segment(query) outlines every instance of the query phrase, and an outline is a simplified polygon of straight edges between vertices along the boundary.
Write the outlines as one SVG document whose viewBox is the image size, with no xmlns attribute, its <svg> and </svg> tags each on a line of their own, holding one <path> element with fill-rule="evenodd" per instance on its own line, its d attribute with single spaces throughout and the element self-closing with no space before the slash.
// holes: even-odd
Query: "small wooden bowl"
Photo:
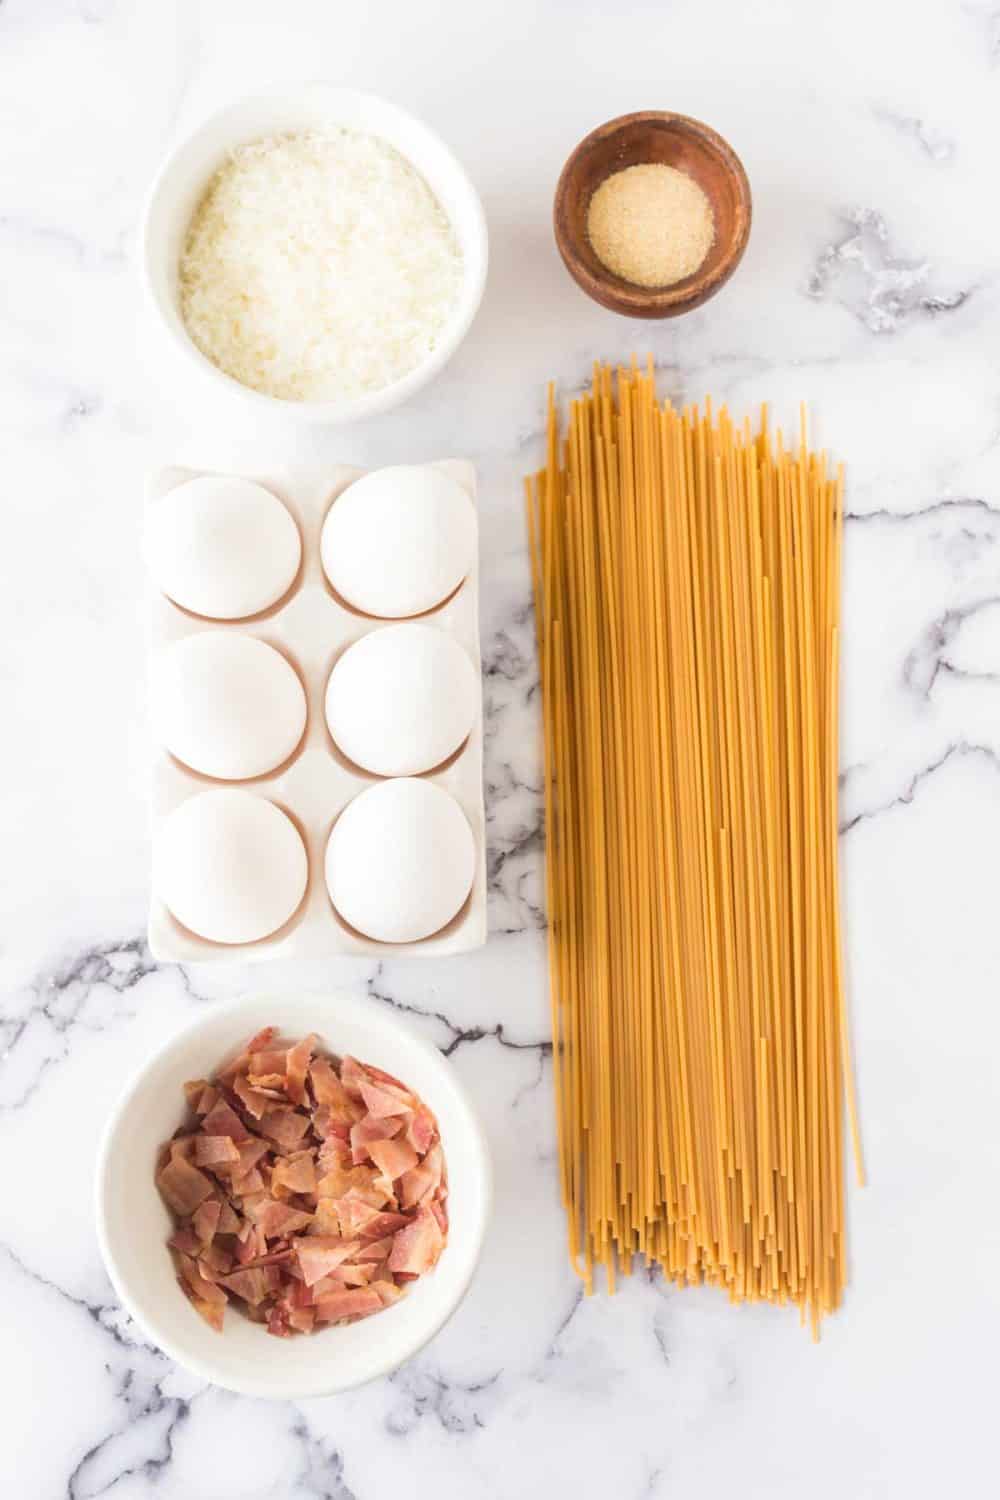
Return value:
<svg viewBox="0 0 1000 1500">
<path fill-rule="evenodd" d="M 743 255 L 749 236 L 752 212 L 750 187 L 742 163 L 727 142 L 705 124 L 680 114 L 658 111 L 644 111 L 618 117 L 594 129 L 574 150 L 560 176 L 554 203 L 554 229 L 558 249 L 569 272 L 586 293 L 605 308 L 630 316 L 651 319 L 679 316 L 704 303 L 728 280 Z M 663 163 L 686 172 L 702 187 L 712 207 L 716 235 L 706 258 L 693 274 L 668 286 L 649 288 L 632 284 L 607 269 L 595 255 L 587 230 L 588 209 L 593 192 L 609 175 L 636 164 Z"/>
</svg>

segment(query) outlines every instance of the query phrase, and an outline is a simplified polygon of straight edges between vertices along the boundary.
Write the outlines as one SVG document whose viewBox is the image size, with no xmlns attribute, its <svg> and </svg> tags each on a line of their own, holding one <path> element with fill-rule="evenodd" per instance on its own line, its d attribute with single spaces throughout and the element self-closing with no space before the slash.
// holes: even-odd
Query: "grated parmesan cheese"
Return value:
<svg viewBox="0 0 1000 1500">
<path fill-rule="evenodd" d="M 237 148 L 214 176 L 192 217 L 179 267 L 182 317 L 195 344 L 220 369 L 252 389 L 287 400 L 328 401 L 380 390 L 415 368 L 432 352 L 457 303 L 462 277 L 462 254 L 450 222 L 422 176 L 387 143 L 373 136 L 342 129 L 276 136 Z"/>
</svg>

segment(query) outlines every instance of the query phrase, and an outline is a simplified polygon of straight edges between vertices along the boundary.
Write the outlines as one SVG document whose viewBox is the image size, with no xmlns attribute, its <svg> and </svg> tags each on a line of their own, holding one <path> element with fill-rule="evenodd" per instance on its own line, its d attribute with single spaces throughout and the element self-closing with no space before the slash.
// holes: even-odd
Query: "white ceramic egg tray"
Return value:
<svg viewBox="0 0 1000 1500">
<path fill-rule="evenodd" d="M 242 475 L 265 486 L 281 499 L 300 527 L 303 558 L 298 577 L 284 600 L 253 618 L 227 622 L 190 615 L 150 585 L 150 651 L 199 632 L 218 631 L 254 636 L 278 650 L 297 668 L 307 694 L 307 727 L 297 752 L 273 772 L 247 781 L 227 782 L 199 775 L 158 746 L 154 759 L 152 787 L 153 833 L 166 815 L 191 795 L 213 788 L 234 787 L 272 801 L 290 816 L 304 838 L 309 862 L 307 891 L 296 913 L 274 933 L 255 942 L 235 945 L 206 940 L 180 924 L 153 891 L 149 923 L 149 945 L 156 960 L 183 962 L 382 954 L 439 956 L 473 949 L 486 941 L 486 845 L 482 777 L 483 732 L 481 691 L 471 732 L 461 749 L 439 768 L 422 777 L 449 792 L 463 809 L 474 836 L 475 870 L 471 891 L 461 910 L 443 930 L 418 942 L 389 944 L 368 939 L 342 921 L 329 899 L 324 872 L 325 849 L 333 822 L 354 796 L 382 779 L 358 768 L 338 753 L 327 728 L 323 701 L 330 672 L 341 652 L 364 635 L 391 622 L 359 614 L 344 606 L 329 589 L 320 559 L 320 528 L 333 501 L 366 471 L 335 465 L 318 478 Z M 478 555 L 463 584 L 444 604 L 418 618 L 445 631 L 467 651 L 478 676 L 480 668 L 478 613 Z M 146 502 L 152 504 L 173 488 L 206 472 L 172 467 L 152 476 Z M 475 470 L 469 462 L 448 459 L 435 465 L 456 480 L 475 503 Z M 374 851 L 375 858 L 392 859 L 392 849 Z"/>
</svg>

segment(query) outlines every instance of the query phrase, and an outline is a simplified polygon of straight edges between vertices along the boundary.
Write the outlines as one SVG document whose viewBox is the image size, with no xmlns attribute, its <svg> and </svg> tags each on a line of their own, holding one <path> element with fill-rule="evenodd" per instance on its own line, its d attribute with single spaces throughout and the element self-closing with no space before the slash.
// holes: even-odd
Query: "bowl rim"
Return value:
<svg viewBox="0 0 1000 1500">
<path fill-rule="evenodd" d="M 147 1056 L 132 1079 L 115 1099 L 101 1133 L 94 1169 L 93 1204 L 97 1241 L 104 1267 L 122 1307 L 150 1342 L 178 1365 L 207 1382 L 242 1395 L 270 1399 L 298 1400 L 343 1393 L 385 1377 L 415 1356 L 438 1333 L 462 1303 L 479 1264 L 493 1206 L 494 1171 L 486 1133 L 466 1087 L 439 1048 L 397 1020 L 379 1011 L 371 1000 L 341 989 L 272 997 L 264 991 L 213 1003 L 172 1031 L 165 1041 Z M 279 1018 L 281 1009 L 303 1000 L 330 1003 L 332 1026 L 338 1014 L 347 1014 L 358 1024 L 405 1039 L 405 1044 L 424 1054 L 457 1101 L 475 1160 L 473 1170 L 479 1181 L 482 1209 L 473 1228 L 467 1269 L 447 1299 L 407 1341 L 388 1353 L 379 1366 L 360 1379 L 319 1377 L 294 1389 L 265 1375 L 221 1378 L 214 1366 L 176 1343 L 167 1325 L 161 1327 L 139 1310 L 116 1258 L 108 1228 L 108 1207 L 113 1181 L 113 1147 L 117 1135 L 153 1069 L 179 1051 L 203 1027 L 225 1020 L 236 1024 L 247 1009 L 269 1006 Z"/>
<path fill-rule="evenodd" d="M 652 318 L 674 316 L 698 307 L 716 293 L 732 275 L 744 255 L 752 224 L 752 195 L 747 174 L 739 155 L 725 138 L 705 122 L 679 112 L 662 110 L 640 110 L 614 117 L 591 130 L 570 153 L 560 173 L 553 202 L 553 230 L 560 256 L 573 279 L 589 296 L 608 309 L 628 316 Z M 575 239 L 566 232 L 565 205 L 573 172 L 598 143 L 645 122 L 697 138 L 720 161 L 734 185 L 741 213 L 741 222 L 721 258 L 711 270 L 699 276 L 699 269 L 677 282 L 660 288 L 639 287 L 603 267 L 598 275 L 580 258 Z"/>
<path fill-rule="evenodd" d="M 420 118 L 378 93 L 313 79 L 298 85 L 284 85 L 237 96 L 208 114 L 166 149 L 146 194 L 140 220 L 138 260 L 145 301 L 172 348 L 215 384 L 217 390 L 249 401 L 258 411 L 279 412 L 296 418 L 342 425 L 374 416 L 403 403 L 426 384 L 444 367 L 464 340 L 478 312 L 484 294 L 489 264 L 488 227 L 482 200 L 467 171 L 446 141 Z M 152 222 L 179 158 L 198 141 L 222 125 L 260 108 L 299 103 L 308 98 L 336 103 L 348 100 L 394 119 L 409 134 L 420 137 L 440 155 L 467 204 L 471 221 L 469 244 L 463 246 L 463 276 L 458 305 L 437 346 L 425 360 L 389 385 L 356 397 L 326 401 L 299 401 L 273 396 L 246 385 L 221 369 L 200 350 L 183 326 L 167 316 L 151 270 L 156 253 Z M 393 147 L 410 165 L 414 165 L 404 149 Z M 247 133 L 246 141 L 254 140 L 254 132 Z M 377 128 L 367 132 L 378 136 Z"/>
</svg>

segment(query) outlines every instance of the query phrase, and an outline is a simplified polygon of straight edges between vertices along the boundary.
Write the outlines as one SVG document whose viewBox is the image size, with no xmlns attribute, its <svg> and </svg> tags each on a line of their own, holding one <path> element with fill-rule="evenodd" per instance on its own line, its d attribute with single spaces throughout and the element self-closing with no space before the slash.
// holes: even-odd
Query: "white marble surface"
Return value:
<svg viewBox="0 0 1000 1500">
<path fill-rule="evenodd" d="M 0 1080 L 0 1295 L 6 1327 L 0 1371 L 0 1493 L 26 1499 L 163 1496 L 163 1500 L 383 1500 L 396 1492 L 452 1500 L 721 1495 L 860 1500 L 993 1492 L 998 1275 L 997 976 L 1000 954 L 995 852 L 1000 842 L 1000 213 L 995 166 L 1000 117 L 1000 8 L 991 0 L 721 0 L 332 4 L 327 0 L 0 0 L 0 490 L 3 528 L 0 950 L 4 1052 Z M 162 461 L 258 464 L 288 449 L 284 431 L 237 431 L 182 387 L 141 319 L 133 263 L 140 198 L 174 133 L 238 91 L 314 75 L 375 88 L 429 119 L 464 158 L 486 201 L 494 257 L 483 311 L 458 359 L 421 399 L 365 428 L 301 438 L 310 456 L 367 463 L 465 453 L 479 465 L 484 509 L 483 604 L 493 935 L 484 952 L 447 961 L 305 966 L 267 977 L 296 989 L 349 985 L 438 1041 L 480 1097 L 496 1155 L 499 1208 L 482 1270 L 458 1317 L 397 1376 L 346 1397 L 296 1406 L 248 1402 L 198 1384 L 149 1347 L 117 1309 L 97 1253 L 90 1204 L 94 1146 L 111 1097 L 141 1058 L 197 1007 L 261 981 L 250 970 L 154 968 L 143 944 L 148 865 L 138 529 L 144 470 Z M 789 1317 L 637 1280 L 622 1296 L 582 1301 L 564 1259 L 555 1181 L 541 919 L 536 687 L 518 480 L 537 458 L 543 381 L 581 382 L 594 355 L 619 355 L 652 347 L 668 388 L 744 404 L 767 397 L 786 418 L 808 397 L 822 438 L 849 462 L 842 819 L 851 989 L 871 1187 L 852 1198 L 853 1282 L 846 1308 L 814 1350 Z M 549 237 L 550 198 L 564 155 L 591 125 L 630 108 L 684 109 L 718 126 L 743 155 L 755 193 L 754 233 L 740 275 L 708 308 L 671 326 L 635 327 L 590 305 L 564 275 Z"/>
</svg>

